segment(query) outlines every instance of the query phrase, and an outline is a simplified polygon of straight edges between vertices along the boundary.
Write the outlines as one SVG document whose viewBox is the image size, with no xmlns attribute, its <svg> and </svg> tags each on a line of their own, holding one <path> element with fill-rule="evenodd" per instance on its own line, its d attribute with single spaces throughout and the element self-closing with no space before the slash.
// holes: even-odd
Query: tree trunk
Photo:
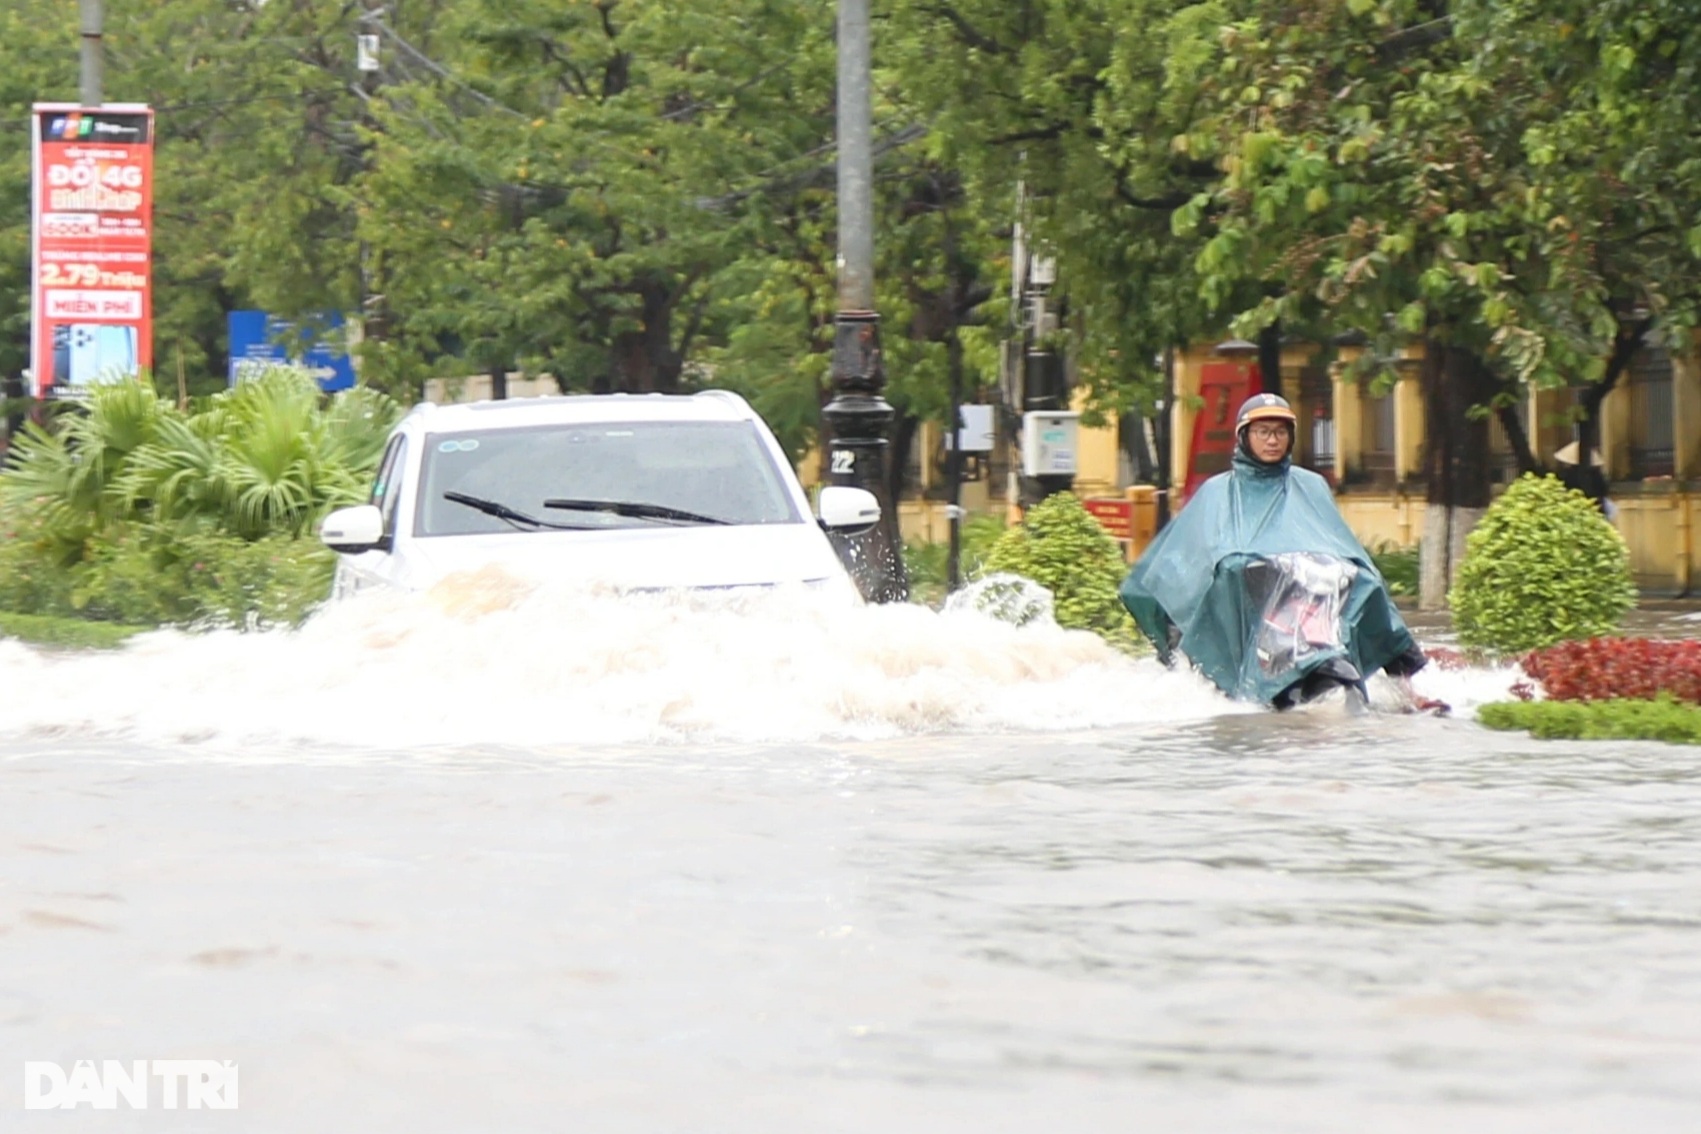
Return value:
<svg viewBox="0 0 1701 1134">
<path fill-rule="evenodd" d="M 637 393 L 658 392 L 671 393 L 678 389 L 684 358 L 674 347 L 672 339 L 672 317 L 678 291 L 665 280 L 646 280 L 635 284 L 634 292 L 640 300 L 639 327 L 616 335 L 612 347 L 612 363 L 615 373 L 611 384 L 614 390 Z"/>
<path fill-rule="evenodd" d="M 887 473 L 889 498 L 895 508 L 902 497 L 907 484 L 908 458 L 919 428 L 920 419 L 910 414 L 901 412 L 896 415 L 890 445 Z"/>
<path fill-rule="evenodd" d="M 1496 408 L 1496 416 L 1511 445 L 1520 475 L 1543 471 L 1543 467 L 1533 453 L 1524 426 L 1514 407 L 1509 405 L 1503 405 Z"/>
<path fill-rule="evenodd" d="M 502 364 L 495 364 L 489 370 L 489 376 L 491 383 L 491 391 L 490 396 L 492 400 L 505 400 L 509 397 L 507 383 L 507 367 Z"/>
<path fill-rule="evenodd" d="M 1425 610 L 1442 610 L 1465 549 L 1465 540 L 1490 503 L 1489 431 L 1487 418 L 1470 416 L 1471 408 L 1486 404 L 1493 395 L 1496 381 L 1481 359 L 1471 351 L 1431 339 L 1427 342 L 1422 378 L 1426 407 L 1426 455 L 1427 501 L 1421 558 L 1420 607 Z"/>
<path fill-rule="evenodd" d="M 1599 422 L 1600 407 L 1629 366 L 1650 326 L 1650 319 L 1641 319 L 1620 322 L 1613 349 L 1601 380 L 1585 389 L 1579 400 L 1581 413 L 1576 426 L 1580 467 L 1587 468 L 1591 455 L 1600 445 Z"/>
<path fill-rule="evenodd" d="M 1137 412 L 1121 415 L 1119 422 L 1119 441 L 1131 464 L 1134 482 L 1138 484 L 1157 484 L 1157 465 L 1146 432 L 1146 418 Z"/>
</svg>

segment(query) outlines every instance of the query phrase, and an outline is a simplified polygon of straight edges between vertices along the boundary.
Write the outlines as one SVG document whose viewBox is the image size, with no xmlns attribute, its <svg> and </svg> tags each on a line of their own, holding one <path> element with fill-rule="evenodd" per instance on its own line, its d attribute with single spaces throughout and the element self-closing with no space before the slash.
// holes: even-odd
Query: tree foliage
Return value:
<svg viewBox="0 0 1701 1134">
<path fill-rule="evenodd" d="M 63 563 L 77 562 L 101 533 L 114 525 L 135 523 L 186 530 L 210 528 L 241 539 L 306 532 L 330 509 L 359 501 L 368 489 L 385 438 L 398 416 L 396 404 L 380 393 L 363 389 L 345 392 L 325 405 L 310 374 L 278 367 L 183 412 L 137 381 L 96 386 L 85 405 L 61 412 L 51 429 L 32 422 L 14 442 L 0 493 L 38 523 L 37 535 Z"/>
<path fill-rule="evenodd" d="M 1161 351 L 1217 334 L 1228 320 L 1323 338 L 1351 328 L 1370 336 L 1372 365 L 1415 336 L 1482 364 L 1461 404 L 1514 400 L 1522 386 L 1592 381 L 1650 324 L 1675 335 L 1698 322 L 1701 13 L 1694 0 L 1326 0 L 891 0 L 876 22 L 877 271 L 892 396 L 905 424 L 942 416 L 953 371 L 971 391 L 996 375 L 997 340 L 1010 333 L 1011 229 L 1057 257 L 1063 333 L 1078 375 L 1101 409 L 1151 408 Z M 363 379 L 410 398 L 424 377 L 524 369 L 556 375 L 566 389 L 677 389 L 708 381 L 743 389 L 799 453 L 812 442 L 825 387 L 834 297 L 833 4 L 828 0 L 592 0 L 416 0 L 383 6 L 330 0 L 160 0 L 108 7 L 108 97 L 158 106 L 157 369 L 169 386 L 181 368 L 195 393 L 219 384 L 227 311 L 253 305 L 290 318 L 330 309 L 361 317 Z M 70 5 L 0 4 L 0 98 L 20 128 L 30 101 L 76 97 L 75 15 Z M 0 158 L 0 368 L 19 370 L 26 354 L 28 153 L 18 144 Z M 380 36 L 380 70 L 356 69 L 358 33 Z"/>
</svg>

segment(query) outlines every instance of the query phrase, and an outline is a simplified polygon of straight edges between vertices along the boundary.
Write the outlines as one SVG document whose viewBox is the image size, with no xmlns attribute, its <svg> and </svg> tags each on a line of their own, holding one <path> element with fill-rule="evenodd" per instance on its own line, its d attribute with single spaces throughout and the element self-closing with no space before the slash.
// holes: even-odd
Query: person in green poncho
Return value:
<svg viewBox="0 0 1701 1134">
<path fill-rule="evenodd" d="M 1231 469 L 1207 480 L 1140 558 L 1120 588 L 1121 598 L 1167 665 L 1180 653 L 1231 697 L 1287 708 L 1341 686 L 1364 696 L 1364 678 L 1382 669 L 1396 678 L 1410 700 L 1407 678 L 1425 665 L 1425 657 L 1400 617 L 1373 562 L 1341 517 L 1327 481 L 1315 473 L 1290 465 L 1297 419 L 1288 403 L 1276 394 L 1255 394 L 1239 410 Z"/>
</svg>

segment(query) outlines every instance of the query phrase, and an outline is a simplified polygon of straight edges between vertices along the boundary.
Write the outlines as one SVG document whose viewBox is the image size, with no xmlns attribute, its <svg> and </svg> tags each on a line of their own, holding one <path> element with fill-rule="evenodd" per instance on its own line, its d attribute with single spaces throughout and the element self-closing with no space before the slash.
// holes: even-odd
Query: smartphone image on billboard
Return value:
<svg viewBox="0 0 1701 1134">
<path fill-rule="evenodd" d="M 76 387 L 133 376 L 138 372 L 137 330 L 134 326 L 90 324 L 64 324 L 53 328 L 52 383 L 55 387 Z"/>
</svg>

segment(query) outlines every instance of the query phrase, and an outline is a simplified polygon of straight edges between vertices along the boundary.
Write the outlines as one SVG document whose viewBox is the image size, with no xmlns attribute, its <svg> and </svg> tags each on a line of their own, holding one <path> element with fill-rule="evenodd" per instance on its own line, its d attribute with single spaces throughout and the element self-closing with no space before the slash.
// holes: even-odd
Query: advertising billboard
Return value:
<svg viewBox="0 0 1701 1134">
<path fill-rule="evenodd" d="M 128 104 L 86 108 L 68 104 L 36 104 L 32 117 L 32 392 L 39 397 L 72 397 L 92 383 L 130 376 L 151 368 L 151 231 L 154 119 L 150 107 Z"/>
</svg>

